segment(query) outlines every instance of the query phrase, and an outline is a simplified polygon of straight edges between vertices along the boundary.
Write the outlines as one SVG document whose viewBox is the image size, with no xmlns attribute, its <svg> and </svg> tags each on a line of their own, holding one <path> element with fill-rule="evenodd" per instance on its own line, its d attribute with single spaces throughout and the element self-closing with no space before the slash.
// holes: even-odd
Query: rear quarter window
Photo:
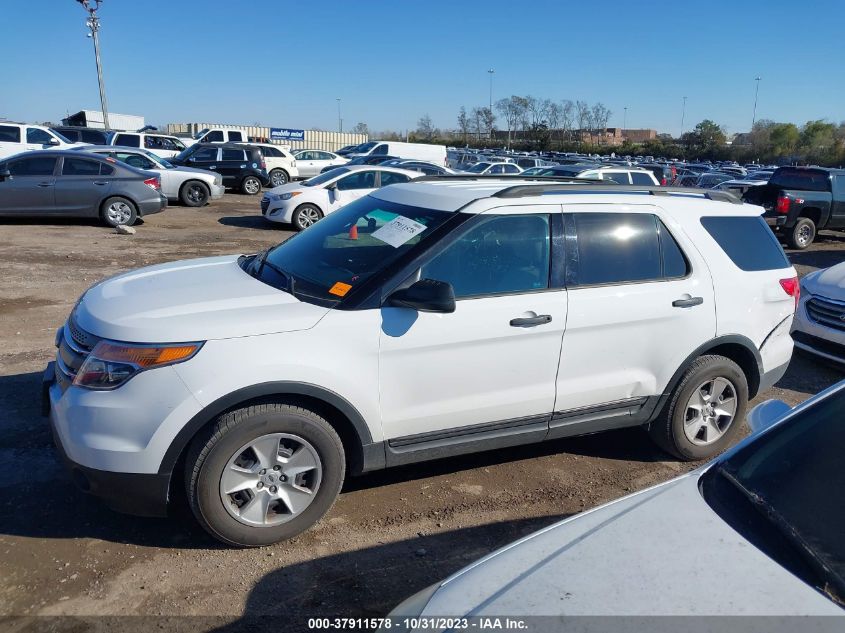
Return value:
<svg viewBox="0 0 845 633">
<path fill-rule="evenodd" d="M 709 216 L 700 218 L 702 225 L 738 268 L 748 272 L 788 268 L 790 264 L 782 248 L 764 220 L 758 216 Z"/>
<path fill-rule="evenodd" d="M 789 168 L 779 168 L 774 173 L 769 183 L 785 189 L 794 189 L 810 191 L 830 191 L 830 177 L 827 171 L 811 169 Z"/>
</svg>

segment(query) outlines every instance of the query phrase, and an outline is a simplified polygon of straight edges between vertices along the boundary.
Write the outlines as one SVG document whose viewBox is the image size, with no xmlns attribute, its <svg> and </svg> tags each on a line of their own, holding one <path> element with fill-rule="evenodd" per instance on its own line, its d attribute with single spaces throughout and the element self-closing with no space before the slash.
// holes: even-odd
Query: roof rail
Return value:
<svg viewBox="0 0 845 633">
<path fill-rule="evenodd" d="M 596 187 L 594 182 L 590 182 L 585 179 L 571 179 L 572 185 L 564 188 L 556 187 L 552 184 L 539 183 L 535 185 L 518 185 L 506 188 L 492 195 L 493 197 L 504 198 L 515 198 L 539 195 L 546 193 L 625 193 L 645 193 L 656 196 L 668 196 L 674 194 L 690 194 L 701 195 L 707 199 L 735 204 L 743 204 L 742 200 L 730 192 L 698 188 L 653 186 L 635 186 L 617 185 Z M 583 186 L 577 186 L 581 183 L 587 183 Z"/>
<path fill-rule="evenodd" d="M 597 179 L 579 178 L 568 176 L 521 176 L 517 174 L 445 174 L 443 175 L 427 175 L 412 179 L 415 182 L 460 181 L 472 180 L 485 181 L 485 180 L 496 181 L 506 181 L 510 180 L 519 181 L 538 181 L 538 184 L 547 183 L 570 183 L 574 184 L 603 185 L 615 184 L 608 181 Z"/>
</svg>

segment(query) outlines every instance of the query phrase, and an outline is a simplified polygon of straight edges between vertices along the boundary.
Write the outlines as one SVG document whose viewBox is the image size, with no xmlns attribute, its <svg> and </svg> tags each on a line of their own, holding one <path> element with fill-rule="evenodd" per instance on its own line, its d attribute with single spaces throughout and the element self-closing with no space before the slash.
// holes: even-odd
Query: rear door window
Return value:
<svg viewBox="0 0 845 633">
<path fill-rule="evenodd" d="M 217 160 L 217 156 L 218 150 L 216 147 L 200 147 L 197 151 L 193 153 L 192 158 L 197 162 L 212 162 Z"/>
<path fill-rule="evenodd" d="M 16 126 L 6 126 L 0 125 L 0 142 L 20 142 L 21 136 L 20 128 Z"/>
<path fill-rule="evenodd" d="M 645 173 L 639 172 L 630 172 L 632 184 L 637 185 L 655 185 L 650 175 Z"/>
<path fill-rule="evenodd" d="M 214 130 L 207 133 L 205 137 L 202 138 L 203 142 L 223 142 L 225 139 L 222 131 L 218 130 Z"/>
<path fill-rule="evenodd" d="M 342 190 L 375 189 L 376 172 L 372 171 L 358 171 L 337 181 L 337 189 Z"/>
<path fill-rule="evenodd" d="M 246 161 L 246 155 L 245 151 L 241 150 L 229 149 L 223 149 L 222 154 L 222 161 Z"/>
<path fill-rule="evenodd" d="M 618 184 L 622 184 L 626 185 L 630 184 L 628 172 L 608 172 L 610 171 L 602 173 L 602 178 L 605 180 L 610 180 Z"/>
<path fill-rule="evenodd" d="M 381 186 L 386 186 L 391 184 L 404 183 L 409 181 L 409 177 L 403 174 L 396 173 L 390 172 L 380 172 Z"/>
<path fill-rule="evenodd" d="M 758 216 L 743 217 L 729 216 L 701 217 L 702 225 L 739 269 L 746 271 L 758 271 L 788 268 L 790 264 L 782 248 L 764 220 Z"/>
<path fill-rule="evenodd" d="M 71 158 L 65 157 L 62 170 L 62 175 L 69 176 L 97 176 L 100 172 L 100 163 L 97 161 L 78 158 Z"/>
</svg>

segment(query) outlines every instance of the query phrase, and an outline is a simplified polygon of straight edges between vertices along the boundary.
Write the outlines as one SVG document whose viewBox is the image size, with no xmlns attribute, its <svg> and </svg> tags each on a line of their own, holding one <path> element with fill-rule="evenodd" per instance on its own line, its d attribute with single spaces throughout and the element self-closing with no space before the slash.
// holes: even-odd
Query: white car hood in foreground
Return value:
<svg viewBox="0 0 845 633">
<path fill-rule="evenodd" d="M 845 301 L 845 261 L 832 267 L 808 274 L 803 280 L 804 286 L 808 292 L 839 301 Z"/>
<path fill-rule="evenodd" d="M 238 255 L 218 257 L 180 261 L 143 268 L 111 278 L 91 288 L 85 295 L 76 312 L 78 325 L 96 336 L 120 341 L 140 343 L 182 342 L 229 338 L 308 329 L 313 327 L 330 309 L 301 302 L 288 293 L 272 287 L 248 275 L 237 263 Z"/>
<path fill-rule="evenodd" d="M 845 615 L 840 608 L 779 565 L 739 535 L 706 504 L 698 490 L 698 473 L 693 473 L 551 526 L 495 553 L 446 580 L 427 603 L 422 615 L 470 616 L 695 615 Z"/>
</svg>

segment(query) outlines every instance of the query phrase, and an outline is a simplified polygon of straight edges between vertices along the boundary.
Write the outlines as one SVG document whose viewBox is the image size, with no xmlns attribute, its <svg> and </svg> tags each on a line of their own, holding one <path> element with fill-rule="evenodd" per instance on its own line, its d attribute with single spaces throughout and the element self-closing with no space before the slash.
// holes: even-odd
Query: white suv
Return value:
<svg viewBox="0 0 845 633">
<path fill-rule="evenodd" d="M 723 450 L 738 434 L 748 400 L 783 376 L 794 349 L 789 333 L 799 289 L 796 273 L 756 208 L 722 192 L 672 193 L 672 189 L 457 178 L 390 185 L 353 202 L 283 244 L 254 255 L 232 255 L 163 264 L 109 278 L 86 291 L 57 335 L 58 355 L 45 374 L 45 395 L 56 440 L 78 484 L 115 508 L 137 514 L 164 515 L 173 483 L 184 481 L 192 511 L 210 534 L 227 543 L 253 547 L 288 538 L 311 526 L 331 508 L 346 475 L 453 455 L 623 427 L 644 426 L 661 446 L 681 459 L 700 460 Z"/>
<path fill-rule="evenodd" d="M 257 143 L 249 143 L 249 144 L 260 148 L 265 160 L 267 170 L 270 180 L 271 186 L 275 187 L 284 185 L 299 177 L 299 172 L 296 164 L 296 160 L 290 152 L 290 148 L 268 143 Z"/>
<path fill-rule="evenodd" d="M 68 139 L 59 133 L 46 127 L 37 125 L 15 123 L 2 121 L 0 125 L 0 159 L 20 153 L 28 151 L 46 149 L 55 149 L 66 150 L 82 145 L 82 143 L 76 143 Z"/>
</svg>

